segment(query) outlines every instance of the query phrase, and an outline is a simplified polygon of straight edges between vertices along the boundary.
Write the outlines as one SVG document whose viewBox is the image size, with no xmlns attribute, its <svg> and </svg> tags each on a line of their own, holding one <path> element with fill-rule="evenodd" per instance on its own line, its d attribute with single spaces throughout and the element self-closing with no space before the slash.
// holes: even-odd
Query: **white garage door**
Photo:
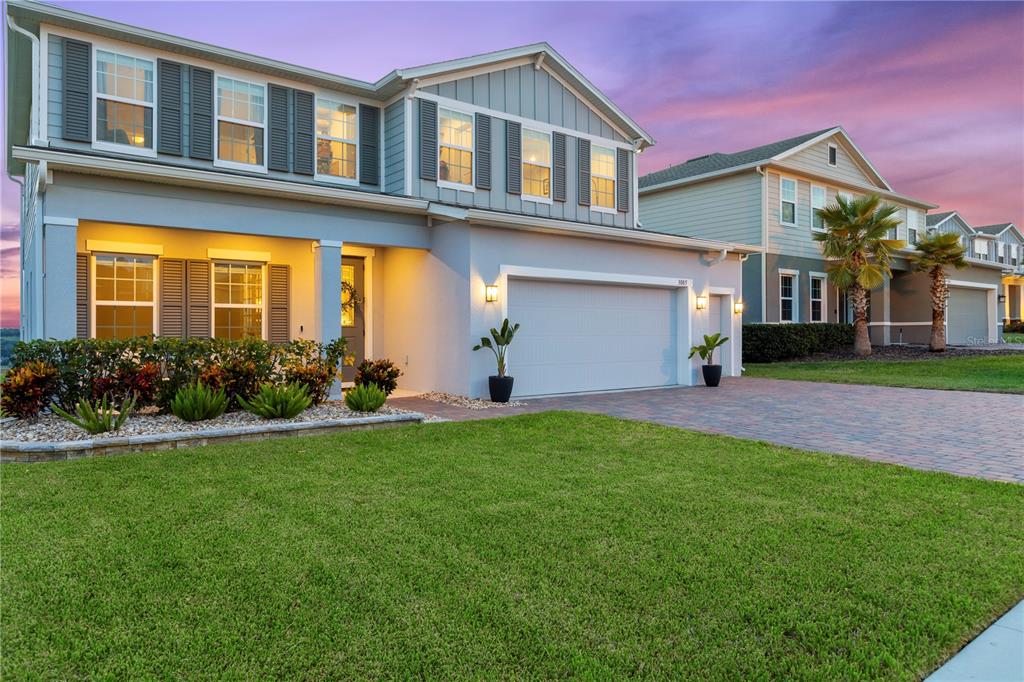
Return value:
<svg viewBox="0 0 1024 682">
<path fill-rule="evenodd" d="M 947 342 L 951 344 L 974 344 L 987 342 L 988 334 L 988 294 L 986 290 L 958 288 L 950 288 L 947 309 Z"/>
<path fill-rule="evenodd" d="M 521 324 L 521 329 L 510 349 L 509 372 L 515 379 L 515 395 L 535 395 L 671 385 L 676 383 L 676 359 L 674 290 L 601 284 L 513 279 L 509 285 L 509 319 Z"/>
</svg>

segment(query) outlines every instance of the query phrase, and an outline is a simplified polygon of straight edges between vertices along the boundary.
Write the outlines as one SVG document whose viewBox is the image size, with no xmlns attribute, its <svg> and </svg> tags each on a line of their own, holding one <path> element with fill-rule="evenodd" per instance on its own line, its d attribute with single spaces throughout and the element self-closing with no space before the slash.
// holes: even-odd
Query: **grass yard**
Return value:
<svg viewBox="0 0 1024 682">
<path fill-rule="evenodd" d="M 1024 343 L 1024 333 L 1017 333 L 1003 332 L 1003 339 L 1005 343 Z"/>
<path fill-rule="evenodd" d="M 1024 595 L 1024 486 L 961 478 L 599 416 L 550 413 L 468 423 L 434 425 L 48 464 L 2 466 L 4 678 L 300 678 L 433 677 L 454 678 L 652 677 L 792 679 L 915 678 L 930 672 Z"/>
<path fill-rule="evenodd" d="M 1013 393 L 1024 393 L 1024 354 L 1007 354 L 905 361 L 857 360 L 810 362 L 786 362 L 766 364 L 744 364 L 744 376 L 839 383 L 870 384 L 903 387 Z"/>
</svg>

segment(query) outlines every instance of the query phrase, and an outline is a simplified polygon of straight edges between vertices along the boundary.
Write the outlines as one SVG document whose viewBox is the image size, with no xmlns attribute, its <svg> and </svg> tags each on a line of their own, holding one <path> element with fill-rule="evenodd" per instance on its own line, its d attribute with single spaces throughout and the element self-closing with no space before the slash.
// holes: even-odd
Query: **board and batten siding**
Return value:
<svg viewBox="0 0 1024 682">
<path fill-rule="evenodd" d="M 385 109 L 384 114 L 384 192 L 392 194 L 405 194 L 405 102 L 404 98 L 394 102 Z"/>
<path fill-rule="evenodd" d="M 780 162 L 794 169 L 811 174 L 835 178 L 836 182 L 844 182 L 863 185 L 873 185 L 877 184 L 854 160 L 852 153 L 841 140 L 834 137 L 822 141 L 783 159 Z M 837 166 L 828 165 L 828 147 L 831 143 L 837 147 Z"/>
<path fill-rule="evenodd" d="M 639 219 L 644 229 L 753 245 L 761 245 L 761 176 L 754 172 L 738 174 L 711 181 L 693 184 L 641 195 Z"/>
</svg>

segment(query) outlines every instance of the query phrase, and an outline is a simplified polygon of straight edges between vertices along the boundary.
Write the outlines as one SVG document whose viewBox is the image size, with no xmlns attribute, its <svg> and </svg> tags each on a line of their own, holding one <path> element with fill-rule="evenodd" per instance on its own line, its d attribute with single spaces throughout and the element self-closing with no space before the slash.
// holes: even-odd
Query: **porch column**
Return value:
<svg viewBox="0 0 1024 682">
<path fill-rule="evenodd" d="M 71 339 L 77 336 L 77 313 L 76 309 L 77 277 L 76 257 L 78 220 L 74 218 L 47 217 L 43 219 L 42 244 L 42 299 L 39 306 L 42 316 L 41 338 Z"/>
<path fill-rule="evenodd" d="M 320 240 L 313 244 L 314 260 L 314 284 L 315 288 L 317 319 L 315 332 L 319 341 L 327 343 L 341 337 L 341 257 L 342 241 Z"/>
</svg>

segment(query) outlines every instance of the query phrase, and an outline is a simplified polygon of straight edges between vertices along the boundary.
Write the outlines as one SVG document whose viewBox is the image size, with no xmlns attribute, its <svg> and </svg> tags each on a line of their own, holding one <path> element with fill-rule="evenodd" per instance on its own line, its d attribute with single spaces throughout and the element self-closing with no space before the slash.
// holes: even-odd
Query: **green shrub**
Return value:
<svg viewBox="0 0 1024 682">
<path fill-rule="evenodd" d="M 266 419 L 291 419 L 310 407 L 312 401 L 305 386 L 298 384 L 290 384 L 276 385 L 267 383 L 262 385 L 257 393 L 250 399 L 239 397 L 238 399 L 243 408 L 250 412 Z"/>
<path fill-rule="evenodd" d="M 313 405 L 322 404 L 327 398 L 336 376 L 336 369 L 332 370 L 325 361 L 316 360 L 308 364 L 292 364 L 284 368 L 283 375 L 285 383 L 292 383 L 301 385 L 305 387 Z"/>
<path fill-rule="evenodd" d="M 1004 324 L 1003 331 L 1006 333 L 1024 333 L 1024 321 L 1011 321 Z"/>
<path fill-rule="evenodd" d="M 382 390 L 388 397 L 397 387 L 397 379 L 403 372 L 391 361 L 387 359 L 381 359 L 376 361 L 364 360 L 358 367 L 354 382 L 357 386 L 361 385 L 374 384 Z"/>
<path fill-rule="evenodd" d="M 135 396 L 130 396 L 122 403 L 120 408 L 115 410 L 115 402 L 109 401 L 105 394 L 99 401 L 94 402 L 86 400 L 81 400 L 76 407 L 73 415 L 56 405 L 52 405 L 51 409 L 60 416 L 91 434 L 97 434 L 119 430 L 137 405 Z"/>
<path fill-rule="evenodd" d="M 34 360 L 25 363 L 7 372 L 0 387 L 0 406 L 4 414 L 24 419 L 35 418 L 44 407 L 49 403 L 55 387 L 59 379 L 59 372 L 53 365 L 42 361 Z"/>
<path fill-rule="evenodd" d="M 344 399 L 347 407 L 351 410 L 357 412 L 376 412 L 384 403 L 387 397 L 386 393 L 379 387 L 375 384 L 360 384 L 351 389 L 346 390 L 344 394 Z"/>
<path fill-rule="evenodd" d="M 217 418 L 225 412 L 228 404 L 227 396 L 222 388 L 210 388 L 200 382 L 179 389 L 170 405 L 170 411 L 179 418 L 188 422 L 202 421 Z"/>
<path fill-rule="evenodd" d="M 816 353 L 831 352 L 853 344 L 853 326 L 848 324 L 826 323 L 796 323 L 792 324 L 748 324 L 743 326 L 743 337 L 742 341 L 744 362 L 765 363 L 803 357 Z"/>
</svg>

